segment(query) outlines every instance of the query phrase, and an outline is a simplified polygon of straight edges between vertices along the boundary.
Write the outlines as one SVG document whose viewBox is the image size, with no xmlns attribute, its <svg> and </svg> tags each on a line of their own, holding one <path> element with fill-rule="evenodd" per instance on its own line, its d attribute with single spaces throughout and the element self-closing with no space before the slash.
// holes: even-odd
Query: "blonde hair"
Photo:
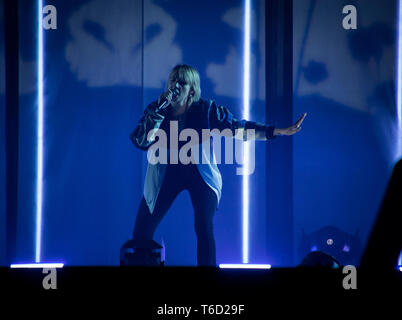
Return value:
<svg viewBox="0 0 402 320">
<path fill-rule="evenodd" d="M 191 66 L 183 64 L 175 66 L 172 70 L 169 75 L 169 81 L 180 81 L 190 85 L 190 89 L 194 89 L 194 93 L 189 99 L 189 106 L 194 102 L 198 102 L 201 96 L 200 79 L 199 74 L 197 70 Z"/>
</svg>

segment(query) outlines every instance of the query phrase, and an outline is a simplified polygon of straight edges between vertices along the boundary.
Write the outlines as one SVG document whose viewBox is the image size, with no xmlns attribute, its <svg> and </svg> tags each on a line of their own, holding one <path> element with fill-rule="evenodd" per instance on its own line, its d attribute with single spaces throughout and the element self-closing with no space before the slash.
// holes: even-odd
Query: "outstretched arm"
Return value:
<svg viewBox="0 0 402 320">
<path fill-rule="evenodd" d="M 225 107 L 216 105 L 215 101 L 211 101 L 209 112 L 212 128 L 218 128 L 219 130 L 230 129 L 235 138 L 246 141 L 246 140 L 250 139 L 247 134 L 247 129 L 254 129 L 255 136 L 254 137 L 255 140 L 268 140 L 273 139 L 280 135 L 292 135 L 301 130 L 301 124 L 307 114 L 305 112 L 293 126 L 286 128 L 275 128 L 274 126 L 253 121 L 235 119 L 229 109 Z"/>
</svg>

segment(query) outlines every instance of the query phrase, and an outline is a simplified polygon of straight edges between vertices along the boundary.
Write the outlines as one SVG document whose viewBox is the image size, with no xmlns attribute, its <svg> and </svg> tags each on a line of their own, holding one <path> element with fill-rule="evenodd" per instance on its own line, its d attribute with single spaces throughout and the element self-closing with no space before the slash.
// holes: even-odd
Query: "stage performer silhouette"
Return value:
<svg viewBox="0 0 402 320">
<path fill-rule="evenodd" d="M 229 129 L 233 136 L 242 140 L 247 140 L 247 129 L 254 129 L 254 140 L 266 140 L 273 139 L 280 135 L 293 135 L 301 130 L 301 124 L 306 116 L 305 112 L 295 124 L 287 128 L 276 128 L 270 125 L 252 121 L 235 119 L 227 107 L 221 106 L 210 100 L 201 99 L 200 78 L 196 69 L 188 65 L 176 65 L 170 73 L 165 91 L 158 99 L 147 106 L 137 126 L 130 135 L 130 139 L 135 146 L 143 150 L 149 150 L 156 142 L 161 143 L 158 130 L 163 130 L 167 135 L 166 144 L 168 163 L 148 163 L 145 181 L 144 192 L 137 214 L 133 234 L 133 239 L 144 240 L 152 240 L 155 231 L 180 191 L 188 190 L 194 210 L 194 218 L 197 241 L 197 266 L 216 266 L 216 253 L 213 229 L 213 218 L 221 197 L 222 183 L 222 178 L 214 158 L 214 152 L 207 154 L 205 148 L 200 151 L 198 161 L 183 164 L 176 156 L 173 161 L 169 155 L 174 148 L 181 149 L 186 142 L 179 140 L 171 145 L 170 136 L 171 124 L 176 121 L 178 133 L 187 128 L 194 129 L 202 138 L 202 129 L 219 130 Z M 206 140 L 201 139 L 200 146 Z"/>
</svg>

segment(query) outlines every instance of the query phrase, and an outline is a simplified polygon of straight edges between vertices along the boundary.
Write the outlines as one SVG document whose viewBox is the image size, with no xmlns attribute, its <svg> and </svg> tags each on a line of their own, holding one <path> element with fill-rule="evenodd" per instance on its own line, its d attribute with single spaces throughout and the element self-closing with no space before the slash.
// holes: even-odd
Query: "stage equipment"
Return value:
<svg viewBox="0 0 402 320">
<path fill-rule="evenodd" d="M 326 226 L 308 235 L 303 232 L 299 249 L 299 257 L 305 257 L 309 252 L 320 251 L 333 257 L 343 265 L 358 265 L 362 252 L 362 246 L 358 236 L 358 231 L 355 235 L 349 234 L 333 226 Z"/>
<path fill-rule="evenodd" d="M 152 240 L 140 240 L 132 239 L 123 244 L 120 251 L 120 266 L 164 266 L 164 261 L 161 261 L 161 252 L 162 246 L 156 242 Z"/>
<path fill-rule="evenodd" d="M 300 267 L 324 267 L 334 269 L 339 269 L 341 265 L 340 264 L 335 258 L 323 252 L 319 251 L 315 251 L 308 253 L 301 263 Z"/>
</svg>

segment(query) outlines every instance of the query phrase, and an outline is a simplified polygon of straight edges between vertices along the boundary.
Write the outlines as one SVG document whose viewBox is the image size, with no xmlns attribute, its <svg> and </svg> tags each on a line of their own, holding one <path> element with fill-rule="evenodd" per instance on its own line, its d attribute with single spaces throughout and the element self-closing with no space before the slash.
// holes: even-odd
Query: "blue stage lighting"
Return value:
<svg viewBox="0 0 402 320">
<path fill-rule="evenodd" d="M 22 264 L 12 264 L 11 263 L 10 268 L 50 268 L 48 269 L 57 268 L 63 268 L 64 264 L 62 263 L 38 263 L 24 264 L 20 263 Z"/>
<path fill-rule="evenodd" d="M 250 111 L 249 101 L 250 99 L 250 37 L 251 31 L 250 27 L 251 13 L 251 0 L 245 0 L 244 23 L 244 59 L 243 63 L 244 67 L 243 74 L 243 119 L 249 119 Z M 243 223 L 242 230 L 242 241 L 243 245 L 242 252 L 243 254 L 242 259 L 243 263 L 248 263 L 249 259 L 249 181 L 247 173 L 249 172 L 249 143 L 245 141 L 244 148 L 244 167 L 242 197 L 242 219 Z"/>
<path fill-rule="evenodd" d="M 397 149 L 397 159 L 401 158 L 402 154 L 402 96 L 401 98 L 402 90 L 402 0 L 399 0 L 398 21 L 398 42 L 397 65 L 397 98 L 397 112 L 398 128 L 399 132 L 398 137 L 399 137 Z"/>
<path fill-rule="evenodd" d="M 38 0 L 38 23 L 37 27 L 38 35 L 38 43 L 37 50 L 38 59 L 37 63 L 38 67 L 37 80 L 38 92 L 37 101 L 38 105 L 37 124 L 37 165 L 36 188 L 36 230 L 35 253 L 35 262 L 40 262 L 41 258 L 41 238 L 42 234 L 43 192 L 43 184 L 42 186 L 43 178 L 43 127 L 44 112 L 43 67 L 43 39 L 42 14 L 43 0 Z"/>
<path fill-rule="evenodd" d="M 219 264 L 219 267 L 223 269 L 270 269 L 271 267 L 271 265 L 267 264 Z"/>
</svg>

